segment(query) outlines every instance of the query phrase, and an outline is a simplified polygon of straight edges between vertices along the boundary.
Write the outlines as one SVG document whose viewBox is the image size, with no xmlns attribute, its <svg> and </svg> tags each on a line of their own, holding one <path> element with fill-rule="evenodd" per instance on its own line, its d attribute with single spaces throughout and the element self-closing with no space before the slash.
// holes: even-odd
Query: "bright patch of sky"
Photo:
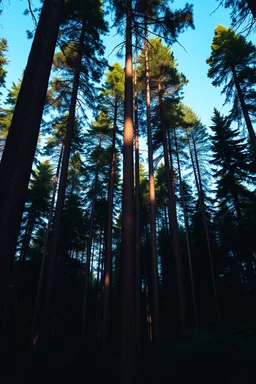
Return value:
<svg viewBox="0 0 256 384">
<path fill-rule="evenodd" d="M 219 3 L 215 0 L 176 0 L 170 5 L 175 9 L 181 9 L 187 1 L 194 4 L 194 18 L 195 30 L 190 29 L 179 36 L 179 43 L 186 49 L 184 50 L 179 44 L 175 43 L 172 48 L 177 59 L 180 71 L 183 72 L 189 81 L 188 85 L 184 89 L 184 103 L 191 107 L 208 127 L 211 123 L 211 118 L 214 106 L 224 113 L 228 113 L 230 106 L 223 107 L 224 97 L 220 95 L 221 88 L 215 88 L 211 85 L 211 81 L 207 76 L 208 67 L 206 61 L 210 54 L 210 47 L 215 29 L 218 24 L 222 24 L 228 27 L 230 24 L 229 11 L 220 6 L 216 11 Z M 5 37 L 8 41 L 9 48 L 8 57 L 9 62 L 6 83 L 6 89 L 11 88 L 12 82 L 16 82 L 21 76 L 26 64 L 32 41 L 27 38 L 26 30 L 33 30 L 34 26 L 31 16 L 24 16 L 23 13 L 27 6 L 27 0 L 5 0 L 4 5 L 3 13 L 0 18 L 0 37 Z M 110 34 L 103 39 L 106 46 L 106 55 L 111 64 L 118 60 L 115 55 L 115 52 L 111 53 L 114 47 L 123 40 L 110 30 Z M 256 34 L 249 36 L 253 43 L 256 43 Z M 31 0 L 34 7 L 40 4 L 39 0 Z M 2 100 L 6 93 L 3 92 Z"/>
</svg>

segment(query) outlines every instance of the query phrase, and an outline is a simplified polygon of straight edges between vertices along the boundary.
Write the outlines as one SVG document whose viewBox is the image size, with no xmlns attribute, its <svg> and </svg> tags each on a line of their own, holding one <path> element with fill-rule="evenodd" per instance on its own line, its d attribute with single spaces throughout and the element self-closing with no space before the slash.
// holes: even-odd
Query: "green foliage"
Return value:
<svg viewBox="0 0 256 384">
<path fill-rule="evenodd" d="M 249 111 L 251 113 L 255 112 L 254 100 L 256 95 L 255 87 L 256 81 L 256 77 L 254 69 L 256 62 L 256 48 L 251 42 L 247 42 L 243 36 L 237 35 L 233 30 L 228 29 L 221 25 L 217 25 L 219 26 L 215 29 L 215 33 L 211 47 L 211 55 L 207 60 L 207 64 L 209 65 L 208 76 L 213 79 L 212 84 L 215 86 L 219 86 L 224 85 L 222 93 L 226 95 L 226 103 L 232 101 L 234 105 L 232 115 L 233 118 L 239 119 L 241 115 L 235 87 L 234 77 L 232 71 L 234 70 L 238 79 L 243 95 Z"/>
<path fill-rule="evenodd" d="M 6 53 L 8 50 L 8 44 L 6 39 L 2 38 L 0 41 L 0 87 L 6 86 L 5 85 L 5 79 L 7 72 L 5 68 L 4 68 L 8 63 L 7 59 L 6 58 Z"/>
<path fill-rule="evenodd" d="M 168 46 L 163 45 L 162 40 L 158 38 L 153 38 L 149 40 L 148 54 L 149 60 L 149 68 L 150 88 L 153 95 L 157 92 L 157 88 L 159 83 L 161 85 L 163 94 L 176 94 L 178 91 L 187 81 L 184 75 L 178 72 L 177 67 L 177 61 Z M 144 66 L 144 50 L 138 59 L 139 64 L 138 73 L 141 84 L 143 84 L 145 71 Z"/>
<path fill-rule="evenodd" d="M 53 174 L 50 162 L 48 160 L 38 164 L 37 168 L 33 171 L 27 195 L 27 199 L 23 216 L 19 242 L 21 246 L 21 252 L 20 257 L 24 260 L 29 251 L 29 249 L 32 245 L 33 241 L 37 239 L 37 234 L 41 232 L 46 226 L 45 218 L 47 219 L 49 208 L 53 179 Z"/>
<path fill-rule="evenodd" d="M 242 208 L 246 201 L 251 194 L 245 186 L 247 182 L 252 182 L 254 179 L 251 174 L 250 170 L 250 166 L 246 149 L 247 145 L 244 139 L 239 137 L 239 131 L 231 129 L 229 119 L 221 115 L 215 108 L 212 120 L 213 124 L 211 128 L 214 134 L 211 139 L 212 143 L 213 160 L 211 162 L 214 166 L 214 179 L 217 185 L 217 198 L 220 204 L 220 207 L 227 207 L 231 210 L 232 214 L 238 214 L 237 210 Z M 239 204 L 239 209 L 237 204 Z"/>
<path fill-rule="evenodd" d="M 230 8 L 230 14 L 232 23 L 232 27 L 237 28 L 243 27 L 242 32 L 247 34 L 251 32 L 251 31 L 255 29 L 255 23 L 252 11 L 250 8 L 247 0 L 217 0 L 221 2 L 219 3 L 222 5 L 226 8 Z"/>
<path fill-rule="evenodd" d="M 4 147 L 7 135 L 8 135 L 9 129 L 11 123 L 14 110 L 17 99 L 21 84 L 21 83 L 20 79 L 17 84 L 13 83 L 11 89 L 8 91 L 5 103 L 10 107 L 8 108 L 0 108 L 0 154 L 2 154 Z"/>
</svg>

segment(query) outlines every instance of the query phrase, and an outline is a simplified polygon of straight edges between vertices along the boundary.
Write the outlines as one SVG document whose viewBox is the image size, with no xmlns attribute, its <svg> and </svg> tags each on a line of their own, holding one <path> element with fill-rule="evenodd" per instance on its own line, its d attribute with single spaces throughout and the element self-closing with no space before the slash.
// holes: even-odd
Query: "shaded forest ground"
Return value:
<svg viewBox="0 0 256 384">
<path fill-rule="evenodd" d="M 207 329 L 187 334 L 183 340 L 170 340 L 160 345 L 159 352 L 159 360 L 157 365 L 152 347 L 148 346 L 142 348 L 142 366 L 140 383 L 195 383 L 226 384 L 251 383 L 255 381 L 256 365 L 256 324 L 240 322 L 222 323 L 214 330 Z M 119 366 L 117 348 L 113 346 L 113 350 L 108 352 L 108 360 L 104 364 L 100 359 L 100 347 L 94 342 L 89 342 L 87 348 L 83 348 L 73 359 L 70 354 L 65 356 L 62 351 L 52 353 L 48 362 L 40 372 L 35 363 L 26 364 L 27 358 L 23 356 L 18 362 L 11 358 L 5 359 L 1 358 L 1 383 L 4 384 L 25 382 L 30 383 L 115 383 L 119 383 Z"/>
</svg>

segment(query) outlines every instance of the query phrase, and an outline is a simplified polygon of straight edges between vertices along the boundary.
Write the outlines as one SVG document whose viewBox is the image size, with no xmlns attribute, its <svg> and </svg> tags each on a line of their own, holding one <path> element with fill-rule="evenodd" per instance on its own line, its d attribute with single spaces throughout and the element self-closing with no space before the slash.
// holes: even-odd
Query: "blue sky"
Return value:
<svg viewBox="0 0 256 384">
<path fill-rule="evenodd" d="M 210 79 L 207 76 L 208 67 L 205 61 L 210 54 L 210 47 L 214 33 L 214 29 L 218 24 L 222 24 L 228 27 L 230 25 L 229 12 L 221 7 L 212 14 L 219 4 L 216 0 L 187 0 L 194 4 L 194 18 L 195 30 L 189 30 L 180 36 L 179 41 L 185 48 L 187 52 L 180 46 L 176 43 L 172 48 L 179 65 L 179 70 L 185 74 L 190 83 L 184 88 L 184 103 L 192 108 L 206 125 L 209 126 L 213 108 L 216 107 L 224 113 L 228 112 L 229 107 L 221 107 L 224 101 L 224 97 L 220 95 L 220 89 L 212 87 Z M 32 41 L 27 39 L 26 30 L 33 30 L 33 23 L 30 16 L 24 16 L 23 13 L 27 6 L 27 0 L 6 0 L 3 13 L 0 18 L 0 35 L 8 40 L 9 47 L 8 58 L 10 62 L 8 68 L 6 87 L 9 88 L 14 80 L 15 83 L 21 75 L 25 67 Z M 114 35 L 116 32 L 110 32 L 109 36 L 104 38 L 106 46 L 106 55 L 108 56 L 114 47 L 121 41 L 119 37 Z M 171 7 L 175 8 L 182 8 L 186 2 L 186 0 L 175 0 Z M 110 64 L 118 60 L 113 52 L 108 58 Z M 38 5 L 40 0 L 31 0 L 34 6 Z M 256 44 L 256 35 L 251 35 L 251 40 Z"/>
</svg>

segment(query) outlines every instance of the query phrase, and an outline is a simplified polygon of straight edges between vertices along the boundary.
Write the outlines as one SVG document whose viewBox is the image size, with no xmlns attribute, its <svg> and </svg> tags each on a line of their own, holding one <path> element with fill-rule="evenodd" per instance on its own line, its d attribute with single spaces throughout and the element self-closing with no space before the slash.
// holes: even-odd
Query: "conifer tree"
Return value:
<svg viewBox="0 0 256 384">
<path fill-rule="evenodd" d="M 247 220 L 248 210 L 250 209 L 254 210 L 255 199 L 253 193 L 246 187 L 246 183 L 253 183 L 256 177 L 251 172 L 249 160 L 246 149 L 247 145 L 244 139 L 239 137 L 239 130 L 232 130 L 230 126 L 231 122 L 228 118 L 221 115 L 220 112 L 214 109 L 213 124 L 211 128 L 214 134 L 212 138 L 212 143 L 213 159 L 211 162 L 214 166 L 214 170 L 217 189 L 217 198 L 219 205 L 219 215 L 226 215 L 228 210 L 232 216 L 230 228 L 234 235 L 233 240 L 232 248 L 237 254 L 240 261 L 246 261 L 247 267 L 248 279 L 252 289 L 254 286 L 253 255 L 254 243 L 253 239 L 249 240 L 250 237 L 246 236 L 246 232 L 250 225 L 246 224 Z"/>
<path fill-rule="evenodd" d="M 31 171 L 35 153 L 46 94 L 54 52 L 64 4 L 64 0 L 46 0 L 43 5 L 40 17 L 26 67 L 20 91 L 5 146 L 0 166 L 0 175 L 3 185 L 0 192 L 0 246 L 1 250 L 0 269 L 0 289 L 1 293 L 0 302 L 0 318 L 2 317 L 5 298 L 10 274 L 25 201 Z"/>
<path fill-rule="evenodd" d="M 236 104 L 238 100 L 240 105 L 254 151 L 256 154 L 256 138 L 250 115 L 251 109 L 255 110 L 253 103 L 256 95 L 255 88 L 256 78 L 254 69 L 256 61 L 256 50 L 254 46 L 251 42 L 247 42 L 244 37 L 238 35 L 232 30 L 228 29 L 221 25 L 216 28 L 211 49 L 211 56 L 206 60 L 210 67 L 207 75 L 213 80 L 212 85 L 217 86 L 225 85 L 222 91 L 226 96 L 226 102 L 233 101 L 233 111 L 230 115 L 238 120 L 240 116 L 237 112 Z M 252 106 L 250 105 L 252 101 Z"/>
</svg>

